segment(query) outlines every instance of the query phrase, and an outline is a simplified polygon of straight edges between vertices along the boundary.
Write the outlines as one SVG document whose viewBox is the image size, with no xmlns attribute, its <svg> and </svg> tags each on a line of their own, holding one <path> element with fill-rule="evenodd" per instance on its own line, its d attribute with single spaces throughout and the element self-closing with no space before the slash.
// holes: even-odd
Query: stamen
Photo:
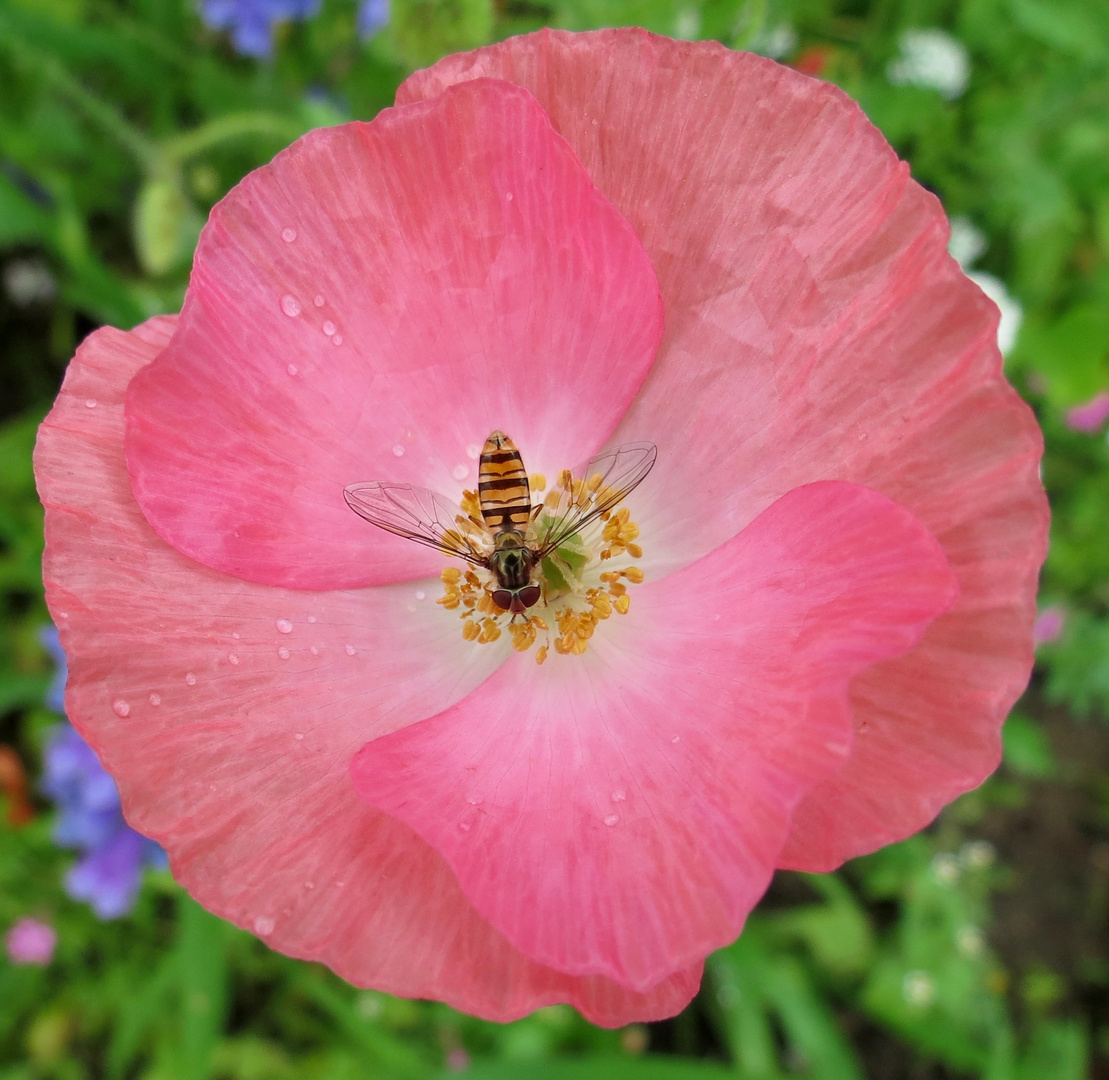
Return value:
<svg viewBox="0 0 1109 1080">
<path fill-rule="evenodd" d="M 445 593 L 436 602 L 447 610 L 458 610 L 464 639 L 479 644 L 495 642 L 507 631 L 513 650 L 523 653 L 535 646 L 536 664 L 545 663 L 552 649 L 559 655 L 583 655 L 600 624 L 615 615 L 627 615 L 632 601 L 627 586 L 644 582 L 644 572 L 637 566 L 607 569 L 613 560 L 641 559 L 640 532 L 627 507 L 607 510 L 592 524 L 567 539 L 532 570 L 532 583 L 540 586 L 541 596 L 535 611 L 511 614 L 492 601 L 493 590 L 499 587 L 491 572 L 479 567 L 445 567 L 440 574 Z M 533 505 L 526 541 L 536 550 L 553 525 L 573 509 L 587 515 L 591 507 L 612 499 L 615 493 L 597 472 L 585 479 L 575 479 L 568 469 L 559 472 L 554 487 Z M 492 551 L 492 538 L 483 521 L 478 494 L 465 490 L 454 526 L 445 535 L 455 543 L 484 552 Z M 528 479 L 533 497 L 547 489 L 545 476 L 537 473 Z"/>
</svg>

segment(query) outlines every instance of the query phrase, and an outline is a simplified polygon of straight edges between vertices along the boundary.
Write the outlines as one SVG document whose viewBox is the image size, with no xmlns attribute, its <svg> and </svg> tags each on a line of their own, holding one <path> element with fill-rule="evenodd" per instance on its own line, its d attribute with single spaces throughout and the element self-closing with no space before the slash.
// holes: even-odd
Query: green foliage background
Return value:
<svg viewBox="0 0 1109 1080">
<path fill-rule="evenodd" d="M 1044 473 L 1056 513 L 1043 597 L 1067 612 L 1064 636 L 1044 648 L 1032 689 L 1006 728 L 1006 763 L 999 775 L 952 806 L 929 832 L 822 877 L 782 874 L 740 941 L 710 959 L 703 992 L 683 1015 L 665 1024 L 602 1032 L 562 1006 L 501 1027 L 438 1006 L 354 990 L 320 967 L 288 960 L 196 907 L 165 875 L 152 874 L 131 917 L 105 924 L 61 892 L 71 855 L 53 847 L 46 804 L 27 826 L 0 825 L 0 932 L 27 913 L 49 920 L 60 932 L 56 958 L 45 969 L 0 962 L 0 1079 L 272 1080 L 434 1077 L 465 1066 L 475 1079 L 642 1080 L 736 1076 L 751 1080 L 980 1077 L 984 1080 L 1066 1080 L 1109 1075 L 1109 746 L 1103 722 L 1109 710 L 1109 450 L 1103 437 L 1068 430 L 1065 410 L 1109 387 L 1109 6 L 1105 0 L 428 0 L 394 0 L 391 26 L 367 45 L 356 38 L 354 0 L 326 0 L 316 19 L 281 27 L 272 61 L 239 58 L 187 0 L 0 0 L 0 270 L 30 267 L 53 282 L 37 299 L 0 294 L 0 740 L 14 747 L 34 779 L 52 717 L 41 704 L 50 669 L 36 636 L 46 617 L 40 589 L 41 520 L 28 465 L 35 431 L 78 341 L 100 323 L 125 326 L 180 306 L 195 238 L 210 206 L 244 175 L 310 127 L 374 116 L 409 69 L 447 52 L 550 24 L 575 29 L 625 24 L 769 51 L 838 83 L 856 98 L 952 214 L 970 219 L 989 241 L 975 268 L 1002 279 L 1025 313 L 1008 372 L 1039 413 L 1048 439 Z M 970 87 L 954 100 L 926 87 L 892 84 L 886 74 L 905 29 L 944 28 L 969 52 Z"/>
</svg>

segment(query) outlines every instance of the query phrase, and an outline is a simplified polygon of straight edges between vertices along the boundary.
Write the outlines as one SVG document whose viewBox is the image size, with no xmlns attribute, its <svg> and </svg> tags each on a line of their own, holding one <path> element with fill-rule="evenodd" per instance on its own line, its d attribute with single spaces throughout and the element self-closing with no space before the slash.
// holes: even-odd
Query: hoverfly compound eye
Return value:
<svg viewBox="0 0 1109 1080">
<path fill-rule="evenodd" d="M 507 611 L 511 609 L 513 598 L 512 592 L 505 589 L 499 589 L 493 591 L 491 595 L 494 603 L 503 610 Z"/>
<path fill-rule="evenodd" d="M 539 601 L 541 593 L 540 587 L 536 585 L 532 585 L 526 587 L 519 591 L 518 596 L 524 607 L 529 608 L 533 606 Z"/>
</svg>

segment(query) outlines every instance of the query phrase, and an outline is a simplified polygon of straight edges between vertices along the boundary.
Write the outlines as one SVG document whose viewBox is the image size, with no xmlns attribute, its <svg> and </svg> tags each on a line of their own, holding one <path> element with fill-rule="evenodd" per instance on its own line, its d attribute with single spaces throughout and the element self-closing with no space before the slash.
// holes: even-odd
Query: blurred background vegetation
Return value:
<svg viewBox="0 0 1109 1080">
<path fill-rule="evenodd" d="M 0 818 L 0 1080 L 269 1080 L 467 1076 L 618 1080 L 713 1077 L 831 1080 L 1069 1080 L 1109 1076 L 1109 455 L 1109 11 L 1107 0 L 391 0 L 249 0 L 0 0 Z M 1055 511 L 1033 685 L 1006 726 L 1006 763 L 994 778 L 950 807 L 929 832 L 821 877 L 781 873 L 740 941 L 710 959 L 702 994 L 672 1022 L 603 1032 L 562 1006 L 501 1027 L 441 1007 L 352 989 L 319 966 L 290 961 L 196 907 L 160 868 L 130 867 L 141 889 L 109 903 L 88 873 L 96 842 L 72 834 L 88 775 L 60 750 L 59 716 L 45 701 L 54 669 L 40 584 L 41 520 L 29 466 L 34 434 L 78 341 L 103 322 L 125 327 L 180 305 L 196 235 L 211 205 L 245 174 L 309 128 L 376 114 L 408 71 L 440 55 L 546 25 L 580 29 L 627 24 L 762 52 L 840 85 L 855 97 L 954 217 L 953 252 L 1003 308 L 1008 373 L 1037 411 L 1048 438 L 1044 473 Z"/>
</svg>

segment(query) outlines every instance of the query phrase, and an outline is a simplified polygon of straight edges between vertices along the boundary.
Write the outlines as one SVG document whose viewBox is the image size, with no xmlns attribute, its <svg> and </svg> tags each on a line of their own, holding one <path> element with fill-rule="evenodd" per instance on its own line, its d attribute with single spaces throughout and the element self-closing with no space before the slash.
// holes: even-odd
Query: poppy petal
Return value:
<svg viewBox="0 0 1109 1080">
<path fill-rule="evenodd" d="M 544 31 L 450 58 L 412 76 L 397 93 L 400 103 L 433 97 L 465 79 L 492 77 L 513 81 L 534 93 L 598 185 L 635 227 L 658 273 L 666 314 L 666 334 L 651 374 L 614 439 L 650 438 L 660 446 L 656 470 L 635 496 L 647 564 L 658 574 L 713 549 L 784 492 L 815 480 L 837 479 L 870 485 L 912 511 L 942 544 L 960 583 L 961 600 L 909 655 L 876 666 L 857 680 L 852 694 L 856 744 L 841 774 L 811 792 L 797 814 L 784 866 L 822 870 L 920 829 L 952 798 L 982 781 L 1000 761 L 1000 724 L 1030 677 L 1035 589 L 1046 549 L 1048 507 L 1037 472 L 1043 443 L 1031 412 L 1003 378 L 996 340 L 997 310 L 946 254 L 947 224 L 937 199 L 916 184 L 878 131 L 839 89 L 763 59 L 708 43 L 676 42 L 631 29 L 584 34 Z"/>
<path fill-rule="evenodd" d="M 838 768 L 850 744 L 849 681 L 869 664 L 912 648 L 927 625 L 956 599 L 954 580 L 939 545 L 911 515 L 879 494 L 857 485 L 825 483 L 798 488 L 768 508 L 740 535 L 686 570 L 636 588 L 631 613 L 594 636 L 585 657 L 554 656 L 538 668 L 530 654 L 512 657 L 475 692 L 438 716 L 366 744 L 351 764 L 355 787 L 365 801 L 408 824 L 447 859 L 474 906 L 528 957 L 570 973 L 602 975 L 640 991 L 734 938 L 764 890 L 788 832 L 791 812 L 806 789 Z"/>
<path fill-rule="evenodd" d="M 700 964 L 692 964 L 639 995 L 602 978 L 579 979 L 539 966 L 519 953 L 469 906 L 444 861 L 408 829 L 365 806 L 352 790 L 346 763 L 366 739 L 439 710 L 471 690 L 500 660 L 496 646 L 469 645 L 433 603 L 433 582 L 322 594 L 249 584 L 193 563 L 156 537 L 132 498 L 123 453 L 123 395 L 128 379 L 158 354 L 173 333 L 175 319 L 157 319 L 129 334 L 105 328 L 88 338 L 69 367 L 62 393 L 40 433 L 35 469 L 46 511 L 46 596 L 70 663 L 66 712 L 117 779 L 127 821 L 168 849 L 174 876 L 205 906 L 294 955 L 327 963 L 351 982 L 400 994 L 438 998 L 490 1019 L 510 1020 L 551 1002 L 569 1001 L 595 1022 L 609 1026 L 674 1014 L 692 998 L 700 981 Z"/>
<path fill-rule="evenodd" d="M 476 483 L 477 454 L 489 431 L 502 427 L 527 451 L 531 468 L 562 468 L 597 449 L 616 426 L 649 369 L 661 334 L 661 305 L 653 269 L 632 229 L 599 192 L 530 94 L 508 83 L 471 82 L 433 101 L 383 111 L 374 121 L 314 131 L 247 178 L 215 208 L 200 241 L 177 333 L 159 358 L 135 379 L 127 395 L 127 458 L 136 497 L 158 535 L 193 559 L 246 580 L 304 589 L 350 588 L 436 573 L 440 557 L 357 519 L 343 502 L 344 487 L 367 479 L 408 482 L 457 497 Z"/>
</svg>

